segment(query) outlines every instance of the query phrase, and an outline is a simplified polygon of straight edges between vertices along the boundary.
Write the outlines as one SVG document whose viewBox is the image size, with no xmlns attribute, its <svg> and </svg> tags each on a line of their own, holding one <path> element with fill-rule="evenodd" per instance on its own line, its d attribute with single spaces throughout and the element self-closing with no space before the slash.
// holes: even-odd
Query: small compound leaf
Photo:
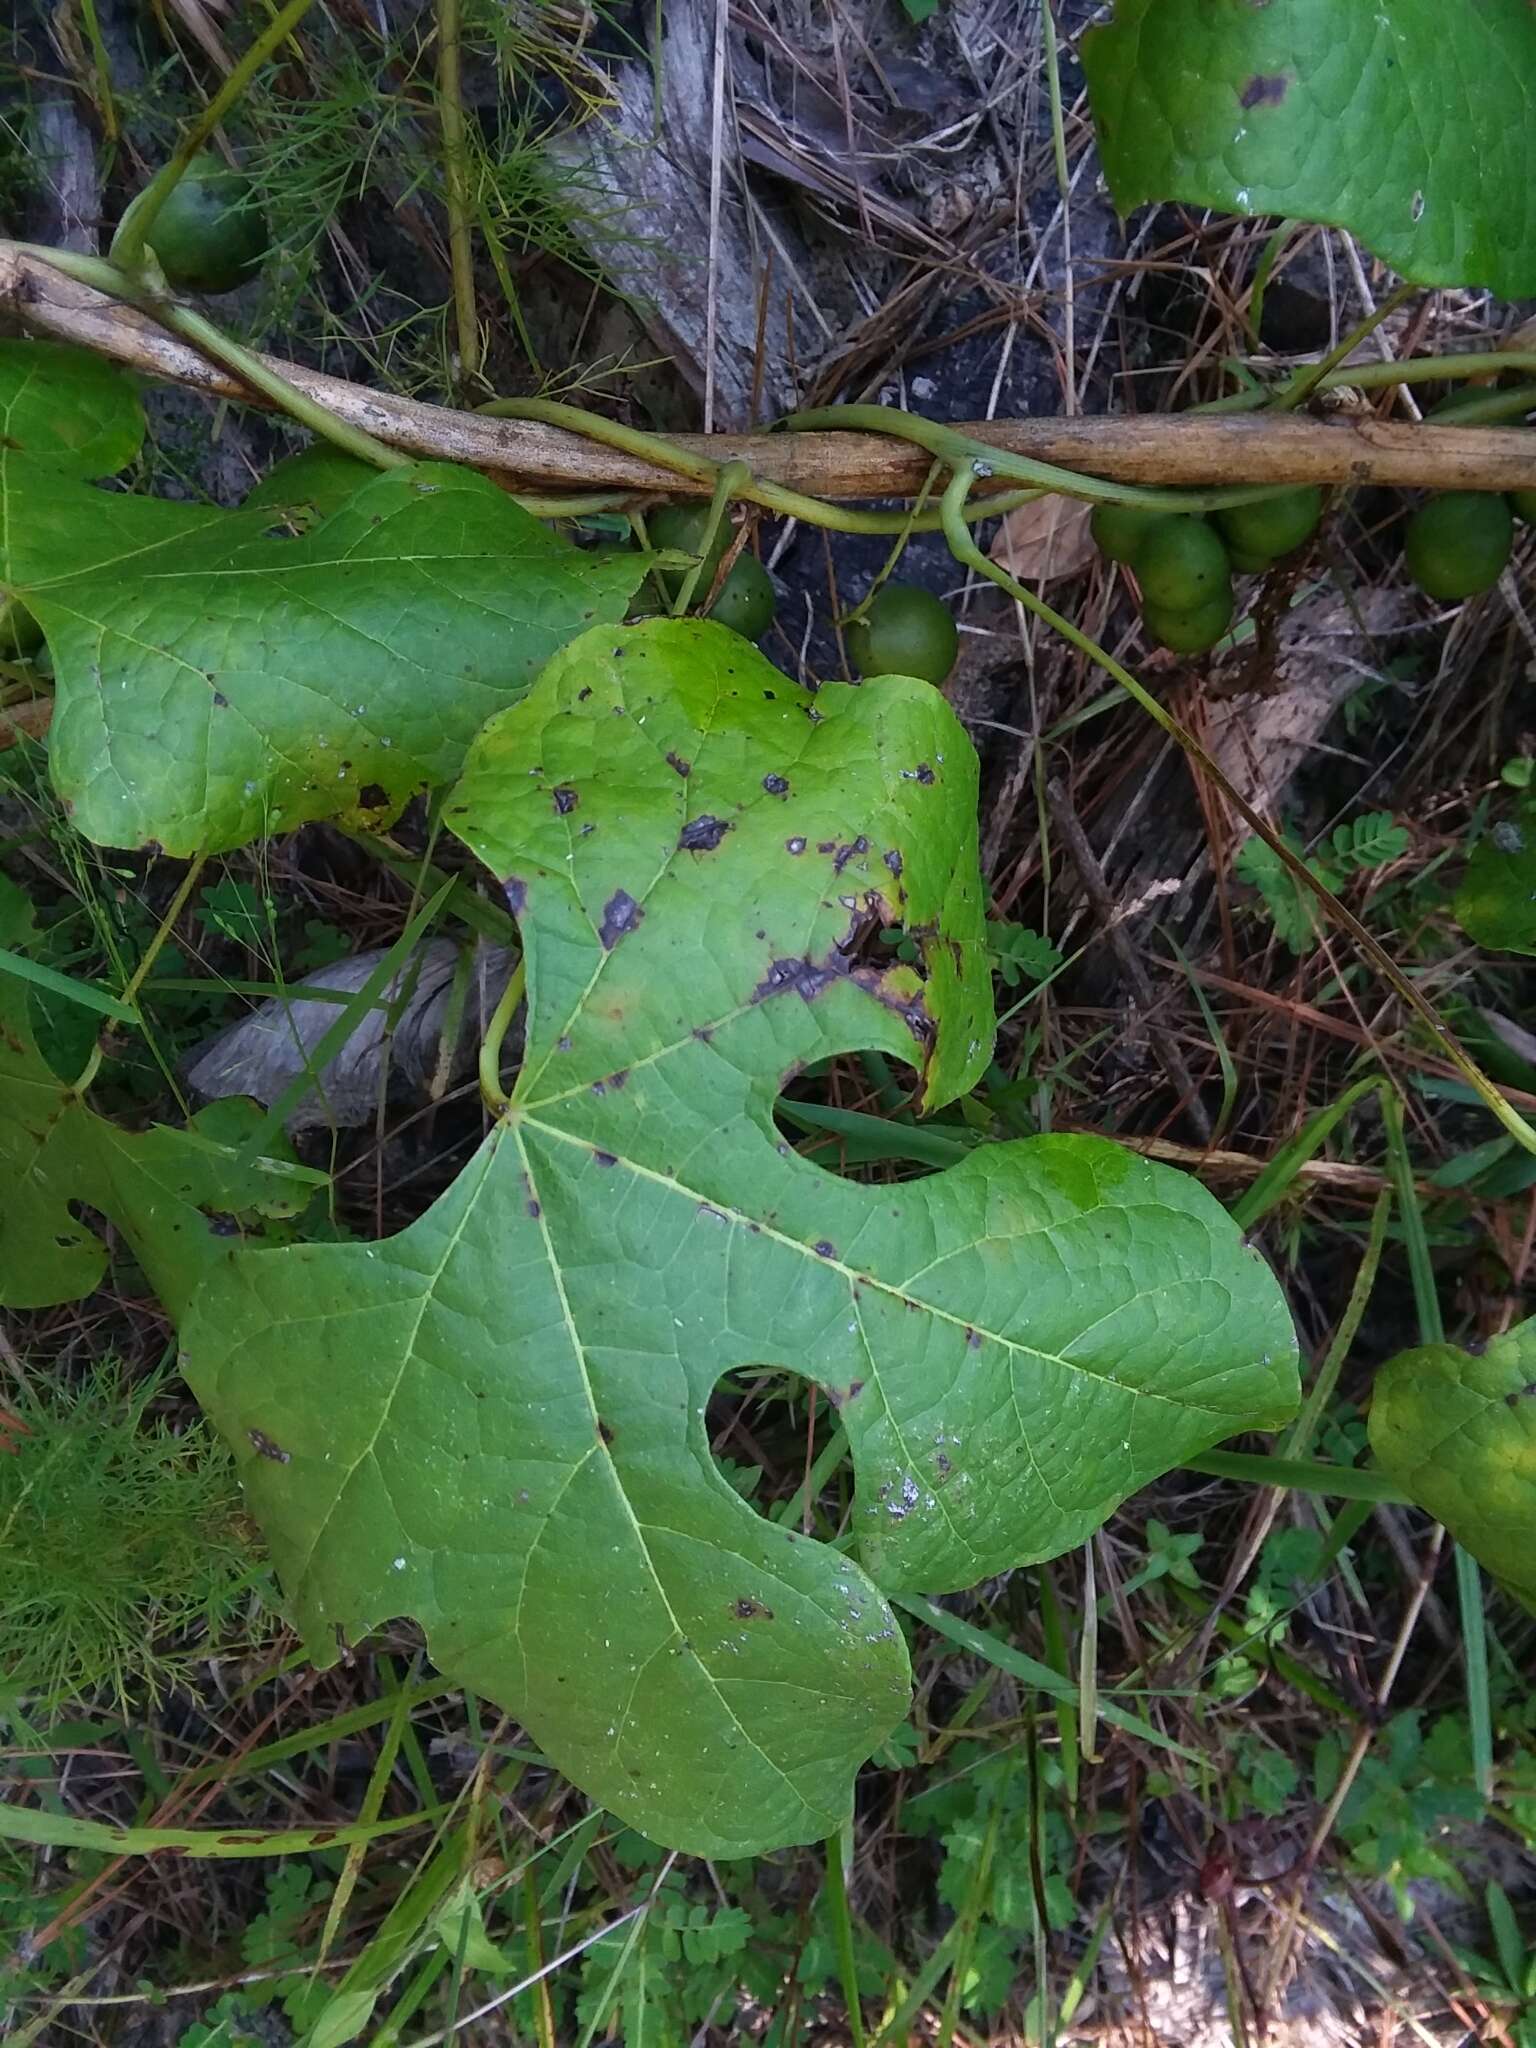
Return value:
<svg viewBox="0 0 1536 2048">
<path fill-rule="evenodd" d="M 12 454 L 0 487 L 0 582 L 22 598 L 47 635 L 57 681 L 49 761 L 76 828 L 102 845 L 156 844 L 175 855 L 224 850 L 316 818 L 384 824 L 418 791 L 453 778 L 475 729 L 523 691 L 551 653 L 595 621 L 620 617 L 645 564 L 639 555 L 592 560 L 555 535 L 482 476 L 441 465 L 416 465 L 378 475 L 301 538 L 271 535 L 271 514 L 182 505 L 61 484 L 55 471 Z"/>
<path fill-rule="evenodd" d="M 1483 1566 L 1536 1611 L 1536 1322 L 1534 1318 L 1491 1340 L 1477 1356 L 1445 1343 L 1408 1350 L 1390 1360 L 1377 1376 L 1369 1418 L 1370 1445 L 1385 1472 L 1448 1529 Z"/>
<path fill-rule="evenodd" d="M 233 1244 L 262 1233 L 266 1221 L 296 1215 L 312 1195 L 315 1175 L 282 1160 L 238 1158 L 226 1118 L 209 1117 L 216 1136 L 198 1119 L 185 1131 L 159 1126 L 135 1135 L 100 1117 L 55 1074 L 33 1038 L 26 983 L 0 975 L 0 1306 L 38 1307 L 81 1298 L 97 1287 L 106 1269 L 107 1247 L 76 1211 L 83 1203 L 112 1217 L 172 1316 L 182 1313 L 203 1273 L 226 1258 Z M 22 952 L 33 935 L 30 906 L 11 882 L 0 875 L 0 943 Z"/>
<path fill-rule="evenodd" d="M 1457 919 L 1475 943 L 1490 950 L 1536 955 L 1536 804 L 1527 804 L 1515 817 L 1497 820 L 1474 846 L 1454 907 Z"/>
<path fill-rule="evenodd" d="M 530 1013 L 525 1060 L 508 1110 L 454 1186 L 415 1225 L 383 1244 L 240 1253 L 200 1293 L 184 1332 L 183 1371 L 230 1443 L 308 1641 L 317 1654 L 399 1612 L 419 1616 L 441 1668 L 517 1715 L 560 1768 L 640 1830 L 695 1853 L 737 1856 L 830 1832 L 848 1811 L 851 1775 L 905 1711 L 906 1652 L 880 1587 L 941 1591 L 1080 1542 L 1131 1489 L 1223 1436 L 1280 1423 L 1296 1403 L 1295 1338 L 1275 1281 L 1203 1188 L 1102 1141 L 1067 1136 L 992 1146 L 925 1180 L 873 1187 L 841 1180 L 793 1152 L 774 1128 L 776 1092 L 797 1067 L 871 1044 L 920 1066 L 929 1103 L 972 1085 L 992 1040 L 975 837 L 975 754 L 939 693 L 908 678 L 805 692 L 719 626 L 670 621 L 586 634 L 478 739 L 444 816 L 502 879 L 523 927 Z M 829 1390 L 853 1446 L 859 1564 L 759 1517 L 712 1460 L 705 1407 L 722 1372 L 763 1363 L 794 1370 Z M 865 964 L 863 938 L 902 920 L 922 968 Z"/>
<path fill-rule="evenodd" d="M 0 451 L 19 453 L 48 466 L 54 475 L 90 479 L 113 475 L 133 460 L 142 444 L 145 422 L 135 383 L 121 371 L 87 350 L 50 342 L 11 340 L 0 342 Z"/>
<path fill-rule="evenodd" d="M 1146 201 L 1171 199 L 1248 214 L 1272 214 L 1324 222 L 1352 231 L 1404 277 L 1425 284 L 1476 284 L 1513 299 L 1536 291 L 1536 18 L 1528 0 L 1484 0 L 1448 7 L 1443 0 L 1373 0 L 1371 5 L 1342 5 L 1336 0 L 1117 0 L 1112 23 L 1084 35 L 1082 49 L 1102 161 L 1116 203 L 1123 213 Z"/>
</svg>

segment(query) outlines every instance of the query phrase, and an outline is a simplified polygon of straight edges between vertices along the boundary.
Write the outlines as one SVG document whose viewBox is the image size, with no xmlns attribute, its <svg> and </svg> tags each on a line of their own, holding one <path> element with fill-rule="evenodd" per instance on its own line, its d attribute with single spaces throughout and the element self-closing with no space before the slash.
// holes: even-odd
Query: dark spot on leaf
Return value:
<svg viewBox="0 0 1536 2048">
<path fill-rule="evenodd" d="M 612 950 L 622 937 L 636 929 L 643 919 L 644 913 L 642 908 L 629 892 L 621 889 L 614 892 L 604 907 L 598 935 L 604 950 Z"/>
<path fill-rule="evenodd" d="M 1531 1382 L 1520 1388 L 1513 1390 L 1505 1397 L 1506 1405 L 1513 1409 L 1517 1407 L 1522 1398 L 1536 1398 L 1536 1382 Z"/>
<path fill-rule="evenodd" d="M 805 838 L 800 836 L 795 836 L 785 841 L 786 849 L 791 855 L 797 856 L 804 853 L 807 842 Z"/>
<path fill-rule="evenodd" d="M 698 851 L 709 851 L 717 848 L 730 827 L 727 822 L 707 812 L 686 823 L 678 837 L 679 850 Z"/>
<path fill-rule="evenodd" d="M 506 879 L 503 885 L 509 907 L 514 915 L 521 915 L 526 905 L 527 893 L 527 884 L 523 879 L 515 876 Z"/>
<path fill-rule="evenodd" d="M 212 697 L 212 702 L 215 708 L 228 708 L 229 698 L 221 691 L 215 690 Z"/>
<path fill-rule="evenodd" d="M 831 1241 L 823 1239 L 816 1242 L 813 1249 L 816 1254 L 825 1258 L 831 1259 L 837 1256 L 835 1247 Z"/>
<path fill-rule="evenodd" d="M 831 839 L 818 842 L 817 847 L 818 852 L 825 854 L 835 854 L 837 850 L 837 843 Z"/>
<path fill-rule="evenodd" d="M 805 957 L 777 959 L 771 963 L 766 977 L 753 991 L 751 999 L 755 1003 L 790 990 L 807 1002 L 814 1001 L 838 976 L 838 970 L 817 964 Z"/>
<path fill-rule="evenodd" d="M 377 782 L 364 785 L 359 791 L 358 800 L 360 807 L 368 810 L 386 808 L 390 801 L 387 791 Z"/>
<path fill-rule="evenodd" d="M 934 1462 L 935 1472 L 940 1479 L 947 1477 L 952 1470 L 952 1462 L 944 1452 L 940 1451 L 935 1454 Z"/>
<path fill-rule="evenodd" d="M 691 1035 L 696 1041 L 706 1044 L 710 1043 L 714 1035 L 712 1027 L 695 1027 Z"/>
<path fill-rule="evenodd" d="M 606 1077 L 606 1086 L 615 1091 L 621 1091 L 627 1083 L 629 1076 L 629 1069 L 618 1069 Z"/>
<path fill-rule="evenodd" d="M 541 1205 L 537 1199 L 530 1197 L 526 1204 L 527 1213 L 530 1218 L 537 1219 L 541 1216 Z"/>
<path fill-rule="evenodd" d="M 836 848 L 834 859 L 834 873 L 840 875 L 850 860 L 857 854 L 864 854 L 868 849 L 868 840 L 861 835 L 851 842 Z"/>
<path fill-rule="evenodd" d="M 844 1388 L 829 1386 L 826 1390 L 833 1407 L 839 1410 L 859 1395 L 866 1383 L 862 1380 L 853 1380 Z"/>
<path fill-rule="evenodd" d="M 600 1167 L 609 1168 L 616 1166 L 617 1162 L 617 1156 L 604 1150 L 595 1149 L 593 1153 L 594 1162 Z"/>
<path fill-rule="evenodd" d="M 744 1596 L 733 1603 L 732 1612 L 736 1618 L 743 1620 L 760 1619 L 773 1619 L 773 1611 L 761 1602 L 749 1596 Z"/>
<path fill-rule="evenodd" d="M 596 1426 L 598 1436 L 605 1445 L 611 1445 L 615 1439 L 615 1432 L 603 1419 L 598 1418 Z"/>
<path fill-rule="evenodd" d="M 935 779 L 933 768 L 926 763 L 920 763 L 915 772 L 915 779 L 922 785 L 932 785 Z"/>
<path fill-rule="evenodd" d="M 1282 104 L 1288 92 L 1290 80 L 1283 74 L 1268 74 L 1256 73 L 1249 79 L 1240 96 L 1240 105 L 1245 109 L 1251 109 L 1261 106 L 1276 106 Z"/>
<path fill-rule="evenodd" d="M 210 1234 L 220 1237 L 235 1237 L 240 1235 L 240 1226 L 236 1218 L 231 1214 L 208 1210 L 203 1212 Z"/>
<path fill-rule="evenodd" d="M 968 1346 L 973 1349 L 981 1349 L 982 1339 L 979 1333 L 973 1328 L 967 1326 L 966 1337 Z"/>
<path fill-rule="evenodd" d="M 770 773 L 762 778 L 762 787 L 767 793 L 775 795 L 784 795 L 788 793 L 790 786 L 786 778 L 777 774 Z"/>
<path fill-rule="evenodd" d="M 903 871 L 903 860 L 899 850 L 892 848 L 883 857 L 884 863 L 891 874 L 899 877 Z"/>
<path fill-rule="evenodd" d="M 578 693 L 577 702 L 585 702 L 592 694 L 592 686 L 584 686 Z"/>
<path fill-rule="evenodd" d="M 247 1430 L 248 1439 L 261 1457 L 285 1465 L 291 1461 L 291 1454 L 276 1443 L 262 1431 L 256 1428 L 251 1428 Z"/>
<path fill-rule="evenodd" d="M 577 791 L 570 787 L 562 786 L 554 789 L 552 796 L 555 811 L 559 815 L 567 815 L 576 809 L 579 803 L 579 796 Z"/>
<path fill-rule="evenodd" d="M 686 779 L 691 773 L 691 763 L 686 759 L 680 756 L 674 751 L 669 751 L 665 757 L 667 762 L 679 776 Z"/>
</svg>

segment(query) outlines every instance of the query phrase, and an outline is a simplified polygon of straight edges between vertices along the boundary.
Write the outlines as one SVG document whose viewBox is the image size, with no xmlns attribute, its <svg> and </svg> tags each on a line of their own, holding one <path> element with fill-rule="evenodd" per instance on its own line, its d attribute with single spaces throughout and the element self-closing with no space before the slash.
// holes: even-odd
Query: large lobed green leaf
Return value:
<svg viewBox="0 0 1536 2048">
<path fill-rule="evenodd" d="M 207 1269 L 222 1262 L 233 1241 L 262 1236 L 274 1219 L 293 1217 L 311 1197 L 313 1176 L 263 1156 L 244 1160 L 229 1141 L 230 1105 L 214 1105 L 185 1130 L 159 1126 L 134 1134 L 101 1117 L 55 1073 L 35 1041 L 27 982 L 0 968 L 0 1306 L 37 1307 L 80 1298 L 99 1284 L 107 1267 L 107 1246 L 76 1212 L 82 1202 L 112 1217 L 170 1313 L 180 1315 Z M 0 947 L 25 956 L 35 939 L 32 909 L 16 886 L 0 874 Z"/>
<path fill-rule="evenodd" d="M 231 1443 L 306 1636 L 317 1655 L 396 1612 L 419 1616 L 441 1668 L 519 1715 L 559 1767 L 638 1828 L 696 1853 L 739 1854 L 828 1833 L 848 1810 L 851 1774 L 905 1708 L 906 1650 L 879 1587 L 945 1590 L 1081 1541 L 1130 1490 L 1220 1437 L 1281 1422 L 1295 1402 L 1295 1338 L 1273 1277 L 1199 1185 L 1100 1141 L 1065 1136 L 985 1148 L 957 1168 L 905 1185 L 853 1185 L 795 1154 L 773 1124 L 776 1093 L 798 1068 L 868 1046 L 920 1067 L 929 1104 L 961 1094 L 986 1066 L 992 1033 L 975 844 L 975 754 L 941 697 L 910 679 L 804 693 L 733 635 L 707 623 L 661 622 L 587 634 L 476 741 L 447 820 L 503 881 L 525 936 L 528 996 L 525 1055 L 510 1106 L 458 1182 L 416 1224 L 384 1244 L 238 1253 L 200 1293 L 184 1332 L 184 1371 Z M 725 1483 L 711 1456 L 706 1404 L 723 1371 L 784 1366 L 826 1387 L 853 1446 L 857 1562 L 762 1518 Z M 923 969 L 873 963 L 868 934 L 904 922 Z"/>
<path fill-rule="evenodd" d="M 132 388 L 94 378 L 76 352 L 0 343 L 0 403 L 25 419 L 27 432 L 0 441 L 0 587 L 17 595 L 45 630 L 57 682 L 49 765 L 77 830 L 102 845 L 157 845 L 172 854 L 218 851 L 322 817 L 384 824 L 418 791 L 453 779 L 475 730 L 522 691 L 553 652 L 595 621 L 619 619 L 645 568 L 641 555 L 584 556 L 479 475 L 446 465 L 415 465 L 375 476 L 310 531 L 296 538 L 273 534 L 270 508 L 232 511 L 96 489 L 80 479 L 132 454 L 123 420 L 111 411 Z M 61 428 L 81 400 L 83 424 Z"/>
<path fill-rule="evenodd" d="M 1407 1350 L 1389 1361 L 1376 1378 L 1369 1418 L 1370 1444 L 1383 1469 L 1517 1596 L 1536 1611 L 1536 1322 L 1534 1318 L 1492 1340 L 1476 1355 L 1444 1343 Z"/>
<path fill-rule="evenodd" d="M 1113 22 L 1084 36 L 1082 50 L 1102 162 L 1121 211 L 1150 200 L 1173 199 L 1250 214 L 1275 214 L 1325 222 L 1351 230 L 1406 278 L 1433 284 L 1473 283 L 1512 297 L 1536 291 L 1536 13 L 1525 0 L 1149 0 L 1116 0 Z"/>
</svg>

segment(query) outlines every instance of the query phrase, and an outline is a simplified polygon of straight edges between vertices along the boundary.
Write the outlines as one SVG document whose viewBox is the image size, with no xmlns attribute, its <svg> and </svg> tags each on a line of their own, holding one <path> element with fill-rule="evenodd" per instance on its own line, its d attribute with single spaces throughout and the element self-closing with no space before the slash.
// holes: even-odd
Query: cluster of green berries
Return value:
<svg viewBox="0 0 1536 2048">
<path fill-rule="evenodd" d="M 1141 591 L 1144 621 L 1153 639 L 1176 653 L 1193 654 L 1209 650 L 1228 631 L 1234 610 L 1233 574 L 1259 574 L 1310 539 L 1322 515 L 1322 493 L 1315 487 L 1302 485 L 1220 511 L 1210 517 L 1168 514 L 1108 503 L 1095 506 L 1090 525 L 1097 545 L 1105 555 L 1132 568 Z"/>
</svg>

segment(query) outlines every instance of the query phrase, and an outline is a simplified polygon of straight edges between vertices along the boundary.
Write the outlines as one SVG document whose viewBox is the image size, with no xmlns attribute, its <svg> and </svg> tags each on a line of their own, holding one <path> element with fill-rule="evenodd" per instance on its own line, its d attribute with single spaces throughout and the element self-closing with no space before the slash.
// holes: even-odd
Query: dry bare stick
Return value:
<svg viewBox="0 0 1536 2048">
<path fill-rule="evenodd" d="M 1320 483 L 1504 490 L 1536 488 L 1536 438 L 1519 428 L 1415 426 L 1360 414 L 1320 421 L 1294 416 L 1183 416 L 1044 418 L 971 424 L 961 430 L 997 448 L 1125 483 L 1199 485 Z M 286 380 L 346 422 L 413 456 L 464 463 L 520 489 L 709 495 L 707 485 L 543 423 L 494 420 L 371 390 L 274 358 L 262 358 Z M 20 245 L 0 240 L 0 319 L 34 335 L 77 343 L 143 374 L 221 397 L 263 403 L 231 375 L 142 315 L 67 277 Z M 884 435 L 807 431 L 781 435 L 675 437 L 678 448 L 719 463 L 740 458 L 765 480 L 832 501 L 900 497 L 920 491 L 932 465 L 925 450 Z"/>
</svg>

